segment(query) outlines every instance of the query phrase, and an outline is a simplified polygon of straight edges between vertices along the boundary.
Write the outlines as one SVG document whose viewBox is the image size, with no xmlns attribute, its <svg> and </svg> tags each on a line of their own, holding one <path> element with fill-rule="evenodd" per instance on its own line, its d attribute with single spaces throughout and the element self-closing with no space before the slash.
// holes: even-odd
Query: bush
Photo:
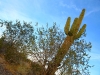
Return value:
<svg viewBox="0 0 100 75">
<path fill-rule="evenodd" d="M 8 62 L 16 64 L 20 64 L 20 62 L 26 59 L 26 55 L 25 55 L 22 53 L 17 52 L 16 50 L 10 49 L 8 50 L 7 50 L 5 54 L 5 58 Z"/>
<path fill-rule="evenodd" d="M 29 73 L 26 75 L 44 75 L 44 70 L 43 65 L 40 65 L 36 62 L 32 62 L 31 65 L 31 69 Z"/>
<path fill-rule="evenodd" d="M 2 37 L 0 39 L 0 54 L 4 54 L 5 53 L 5 49 L 4 44 L 5 46 L 4 42 L 5 43 L 4 39 L 6 38 Z"/>
<path fill-rule="evenodd" d="M 17 49 L 16 45 L 13 44 L 15 43 L 8 42 L 5 47 L 6 47 L 5 54 L 4 54 L 6 61 L 10 62 L 8 63 L 20 64 L 20 61 L 26 60 L 27 59 L 27 55 L 24 53 L 19 52 Z"/>
<path fill-rule="evenodd" d="M 21 62 L 19 61 L 23 61 L 27 59 L 27 57 L 26 53 L 22 53 L 18 51 L 18 48 L 16 44 L 11 41 L 6 41 L 4 37 L 1 37 L 0 40 L 0 54 L 3 54 L 5 57 L 6 61 L 10 62 L 8 63 L 12 63 L 19 64 Z"/>
</svg>

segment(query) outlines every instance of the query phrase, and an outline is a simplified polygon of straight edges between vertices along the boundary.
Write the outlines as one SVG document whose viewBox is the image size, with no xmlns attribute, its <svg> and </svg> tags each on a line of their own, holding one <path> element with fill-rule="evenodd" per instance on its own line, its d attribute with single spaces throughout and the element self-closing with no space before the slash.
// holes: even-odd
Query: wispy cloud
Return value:
<svg viewBox="0 0 100 75">
<path fill-rule="evenodd" d="M 87 12 L 85 16 L 88 16 L 93 13 L 100 11 L 100 8 L 96 8 L 92 10 Z"/>
<path fill-rule="evenodd" d="M 33 21 L 28 17 L 29 16 L 24 13 L 25 12 L 20 12 L 20 10 L 21 8 L 17 6 L 19 5 L 15 6 L 14 4 L 10 5 L 9 3 L 3 3 L 2 1 L 2 7 L 0 9 L 1 9 L 0 14 L 0 19 L 9 20 L 16 20 L 17 19 L 23 21 L 23 20 L 28 21 Z M 13 2 L 12 1 L 12 3 L 13 3 Z M 17 3 L 16 2 L 16 4 L 17 4 Z"/>
<path fill-rule="evenodd" d="M 1 2 L 0 0 L 0 4 L 1 6 Z"/>
<path fill-rule="evenodd" d="M 26 13 L 22 11 L 20 11 L 26 7 L 22 6 L 24 5 L 19 2 L 20 1 L 15 0 L 11 0 L 11 3 L 9 0 L 8 2 L 6 1 L 7 2 L 1 1 L 0 2 L 0 19 L 4 20 L 13 21 L 20 20 L 18 21 L 24 22 L 22 21 L 32 22 L 36 23 L 36 20 L 34 18 L 30 18 L 30 16 Z M 6 28 L 1 27 L 3 28 L 0 27 L 0 37 L 2 33 L 5 29 Z M 24 3 L 25 5 L 25 2 Z"/>
<path fill-rule="evenodd" d="M 13 10 L 7 11 L 1 11 L 0 14 L 0 18 L 4 19 L 5 20 L 16 20 L 17 19 L 23 21 L 23 20 L 27 21 L 31 21 L 31 19 L 26 16 L 28 15 L 25 15 L 25 14 L 18 11 L 11 9 Z"/>
<path fill-rule="evenodd" d="M 45 2 L 45 0 L 32 0 L 32 7 L 36 10 L 34 11 L 39 11 L 43 10 L 42 7 Z"/>
<path fill-rule="evenodd" d="M 81 9 L 76 6 L 73 2 L 68 3 L 70 4 L 65 3 L 62 1 L 61 0 L 60 4 L 63 8 L 64 7 L 76 10 L 77 11 L 81 11 Z"/>
<path fill-rule="evenodd" d="M 2 19 L 2 20 L 7 20 L 7 21 L 16 21 L 16 20 L 20 20 L 22 23 L 23 21 L 32 22 L 33 20 L 29 18 L 29 19 L 27 15 L 24 14 L 25 14 L 13 9 L 10 10 L 9 9 L 4 9 L 4 10 L 0 11 L 0 19 Z M 0 27 L 0 36 L 1 36 L 3 31 L 6 29 L 4 27 Z M 34 21 L 35 21 L 35 20 Z"/>
</svg>

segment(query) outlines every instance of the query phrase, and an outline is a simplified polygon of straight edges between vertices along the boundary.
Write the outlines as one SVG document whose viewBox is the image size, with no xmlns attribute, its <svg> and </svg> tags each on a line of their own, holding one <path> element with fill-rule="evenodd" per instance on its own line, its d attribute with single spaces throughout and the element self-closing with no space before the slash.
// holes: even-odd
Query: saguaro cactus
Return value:
<svg viewBox="0 0 100 75">
<path fill-rule="evenodd" d="M 86 27 L 86 24 L 83 25 L 81 29 L 80 26 L 83 18 L 84 17 L 85 9 L 83 9 L 79 17 L 80 18 L 75 18 L 73 23 L 71 27 L 70 26 L 70 18 L 69 16 L 65 25 L 64 31 L 66 35 L 73 36 L 74 38 L 74 40 L 80 38 L 80 37 L 84 31 Z M 78 29 L 80 28 L 80 30 Z"/>
<path fill-rule="evenodd" d="M 61 47 L 58 51 L 54 59 L 55 60 L 51 60 L 53 61 L 48 64 L 48 68 L 46 74 L 47 75 L 54 75 L 55 71 L 59 68 L 57 68 L 60 64 L 62 60 L 68 51 L 70 47 L 74 41 L 75 40 L 79 38 L 80 38 L 80 37 L 84 31 L 86 27 L 86 24 L 83 25 L 81 29 L 80 27 L 81 23 L 84 16 L 85 10 L 86 9 L 83 9 L 79 17 L 80 18 L 75 18 L 75 19 L 71 27 L 70 26 L 70 22 L 71 18 L 69 16 L 68 18 L 65 25 L 64 30 L 65 34 L 67 35 Z"/>
</svg>

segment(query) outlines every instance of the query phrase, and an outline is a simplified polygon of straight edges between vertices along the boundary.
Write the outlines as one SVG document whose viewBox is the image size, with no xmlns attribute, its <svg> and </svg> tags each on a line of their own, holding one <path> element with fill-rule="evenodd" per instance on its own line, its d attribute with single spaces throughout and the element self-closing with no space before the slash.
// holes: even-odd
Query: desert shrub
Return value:
<svg viewBox="0 0 100 75">
<path fill-rule="evenodd" d="M 25 75 L 29 72 L 30 68 L 30 67 L 29 63 L 22 61 L 18 67 L 17 68 L 17 72 L 21 74 L 21 75 Z M 30 74 L 29 73 L 29 75 L 30 75 Z"/>
<path fill-rule="evenodd" d="M 18 46 L 14 43 L 11 41 L 6 41 L 4 37 L 1 37 L 0 40 L 0 54 L 3 54 L 7 62 L 8 60 L 9 63 L 13 63 L 18 64 L 21 62 L 19 61 L 23 61 L 27 60 L 27 56 L 25 52 L 19 52 L 18 50 Z"/>
<path fill-rule="evenodd" d="M 0 54 L 4 54 L 5 53 L 5 49 L 4 45 L 5 45 L 4 37 L 1 37 L 0 40 Z"/>
<path fill-rule="evenodd" d="M 33 62 L 31 64 L 31 68 L 28 74 L 26 75 L 43 75 L 44 70 L 42 65 L 37 64 L 39 63 Z"/>
<path fill-rule="evenodd" d="M 27 59 L 27 55 L 24 53 L 19 52 L 17 49 L 16 45 L 13 44 L 15 43 L 11 43 L 9 41 L 7 45 L 6 46 L 5 56 L 4 54 L 6 61 L 10 62 L 8 63 L 20 64 L 20 61 L 23 61 Z"/>
<path fill-rule="evenodd" d="M 10 49 L 8 50 L 7 50 L 5 54 L 5 58 L 8 62 L 16 64 L 20 64 L 20 62 L 26 59 L 26 55 L 25 55 L 22 53 L 17 52 L 16 50 Z"/>
</svg>

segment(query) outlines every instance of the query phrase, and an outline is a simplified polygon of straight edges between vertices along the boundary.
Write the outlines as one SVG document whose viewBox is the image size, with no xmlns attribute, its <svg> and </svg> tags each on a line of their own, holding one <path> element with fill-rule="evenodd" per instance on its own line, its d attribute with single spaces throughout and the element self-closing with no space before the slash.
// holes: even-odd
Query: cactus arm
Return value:
<svg viewBox="0 0 100 75">
<path fill-rule="evenodd" d="M 84 32 L 86 28 L 86 24 L 85 23 L 79 31 L 74 38 L 75 39 L 76 39 L 80 38 L 83 33 Z"/>
<path fill-rule="evenodd" d="M 77 33 L 75 33 L 75 29 L 77 25 L 78 18 L 75 18 L 70 30 L 70 34 L 71 32 L 73 36 L 74 35 Z"/>
<path fill-rule="evenodd" d="M 75 33 L 77 33 L 81 24 L 85 13 L 85 9 L 83 9 L 81 13 L 77 22 L 77 26 L 75 30 Z"/>
<path fill-rule="evenodd" d="M 65 25 L 64 30 L 65 34 L 68 35 L 69 30 L 70 26 L 70 22 L 71 18 L 69 16 L 68 18 Z"/>
<path fill-rule="evenodd" d="M 85 9 L 83 9 L 79 17 L 79 25 L 81 25 L 81 23 L 83 19 L 85 13 Z M 79 27 L 80 27 L 81 26 L 79 26 Z"/>
</svg>

